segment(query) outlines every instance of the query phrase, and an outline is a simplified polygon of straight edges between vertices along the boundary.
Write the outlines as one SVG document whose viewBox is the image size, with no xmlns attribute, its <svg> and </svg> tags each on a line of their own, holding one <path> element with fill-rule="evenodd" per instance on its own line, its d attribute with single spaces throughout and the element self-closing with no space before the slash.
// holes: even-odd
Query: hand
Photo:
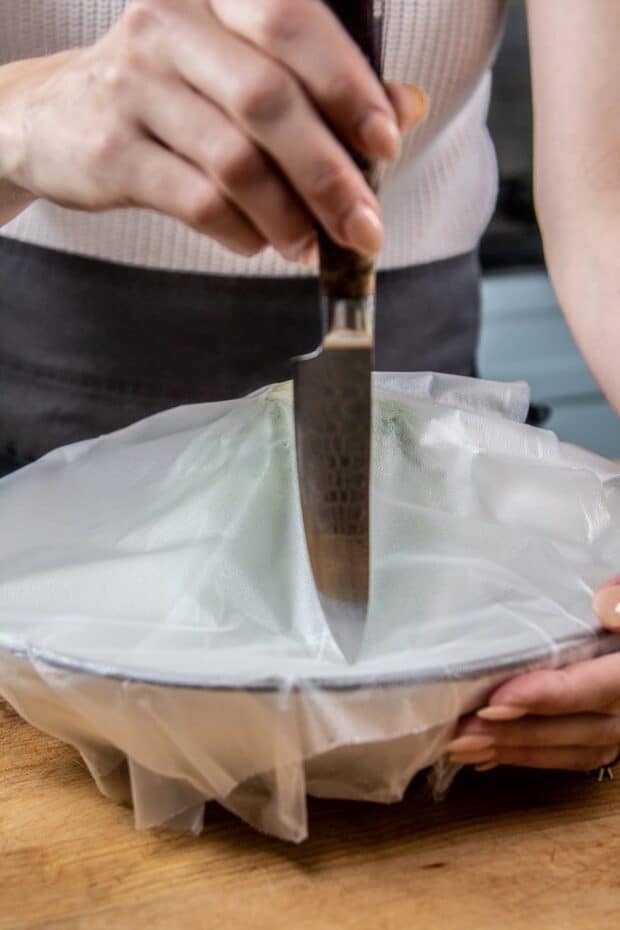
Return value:
<svg viewBox="0 0 620 930">
<path fill-rule="evenodd" d="M 323 3 L 307 0 L 134 0 L 106 36 L 93 46 L 0 69 L 0 181 L 10 181 L 15 190 L 73 208 L 94 211 L 133 206 L 151 208 L 178 219 L 241 254 L 254 255 L 269 242 L 286 257 L 296 261 L 312 248 L 316 220 L 341 244 L 373 255 L 383 244 L 378 201 L 339 139 L 371 158 L 396 158 L 400 132 L 415 125 L 425 113 L 424 96 L 414 88 L 399 86 L 384 89 L 355 44 Z"/>
<path fill-rule="evenodd" d="M 538 768 L 588 771 L 613 763 L 620 751 L 620 654 L 610 654 L 558 670 L 539 670 L 521 675 L 498 688 L 492 695 L 486 708 L 462 721 L 457 736 L 448 747 L 454 762 L 474 765 L 479 772 L 502 764 Z M 620 632 L 620 575 L 601 587 L 595 596 L 594 605 L 602 624 L 611 631 Z"/>
</svg>

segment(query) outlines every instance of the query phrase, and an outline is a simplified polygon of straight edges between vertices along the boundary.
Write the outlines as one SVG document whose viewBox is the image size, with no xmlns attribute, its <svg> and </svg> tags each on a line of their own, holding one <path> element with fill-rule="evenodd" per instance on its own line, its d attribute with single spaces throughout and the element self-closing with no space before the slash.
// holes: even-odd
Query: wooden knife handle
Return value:
<svg viewBox="0 0 620 930">
<path fill-rule="evenodd" d="M 366 297 L 374 293 L 375 283 L 375 263 L 373 259 L 338 245 L 320 227 L 318 234 L 320 253 L 320 278 L 321 290 L 325 296 L 338 299 L 354 299 Z M 381 77 L 382 65 L 382 2 L 378 0 L 324 0 L 339 18 L 350 35 L 359 46 L 377 74 Z M 348 149 L 349 153 L 360 168 L 372 189 L 376 191 L 378 184 L 378 166 L 353 150 Z"/>
</svg>

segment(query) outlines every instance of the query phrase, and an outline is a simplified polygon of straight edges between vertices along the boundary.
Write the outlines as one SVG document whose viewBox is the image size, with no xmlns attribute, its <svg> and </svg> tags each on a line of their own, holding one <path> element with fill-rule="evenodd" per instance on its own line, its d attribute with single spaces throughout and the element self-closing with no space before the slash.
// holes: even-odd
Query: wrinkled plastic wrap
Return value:
<svg viewBox="0 0 620 930">
<path fill-rule="evenodd" d="M 498 385 L 445 375 L 375 375 L 372 520 L 372 597 L 360 661 L 348 666 L 328 631 L 312 581 L 304 543 L 295 468 L 291 386 L 281 384 L 236 401 L 176 408 L 110 435 L 61 449 L 0 482 L 0 692 L 28 721 L 78 748 L 102 792 L 117 800 L 132 800 L 138 828 L 163 825 L 200 832 L 207 801 L 215 800 L 260 829 L 297 842 L 307 835 L 306 794 L 390 802 L 399 799 L 415 772 L 438 761 L 460 715 L 477 707 L 500 681 L 533 664 L 551 665 L 618 647 L 618 638 L 600 635 L 591 607 L 592 589 L 620 568 L 620 470 L 609 462 L 558 442 L 551 433 L 522 425 L 528 401 L 525 385 Z"/>
</svg>

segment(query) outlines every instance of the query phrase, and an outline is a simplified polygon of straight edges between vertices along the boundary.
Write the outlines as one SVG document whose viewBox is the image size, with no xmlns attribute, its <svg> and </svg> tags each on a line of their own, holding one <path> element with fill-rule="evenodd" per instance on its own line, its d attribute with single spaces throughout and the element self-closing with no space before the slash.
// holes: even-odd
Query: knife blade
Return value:
<svg viewBox="0 0 620 930">
<path fill-rule="evenodd" d="M 375 285 L 375 261 L 334 243 L 323 230 L 319 231 L 321 301 L 324 333 L 321 345 L 313 352 L 294 360 L 294 408 L 297 469 L 303 522 L 309 559 L 322 608 L 334 638 L 349 662 L 357 657 L 365 629 L 369 596 L 371 440 L 372 413 L 371 382 L 374 341 Z M 329 4 L 377 71 L 381 72 L 382 4 L 372 0 L 329 0 Z M 351 154 L 372 187 L 377 188 L 377 166 L 351 151 Z"/>
</svg>

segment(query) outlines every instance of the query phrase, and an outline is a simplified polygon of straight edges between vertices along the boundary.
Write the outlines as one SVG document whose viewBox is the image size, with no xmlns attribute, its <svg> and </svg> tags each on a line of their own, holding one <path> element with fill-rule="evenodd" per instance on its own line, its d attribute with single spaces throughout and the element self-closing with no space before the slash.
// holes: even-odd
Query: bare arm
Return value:
<svg viewBox="0 0 620 930">
<path fill-rule="evenodd" d="M 549 271 L 561 305 L 587 363 L 615 409 L 620 412 L 620 152 L 620 2 L 610 0 L 527 0 L 532 62 L 535 121 L 535 193 Z"/>
</svg>

